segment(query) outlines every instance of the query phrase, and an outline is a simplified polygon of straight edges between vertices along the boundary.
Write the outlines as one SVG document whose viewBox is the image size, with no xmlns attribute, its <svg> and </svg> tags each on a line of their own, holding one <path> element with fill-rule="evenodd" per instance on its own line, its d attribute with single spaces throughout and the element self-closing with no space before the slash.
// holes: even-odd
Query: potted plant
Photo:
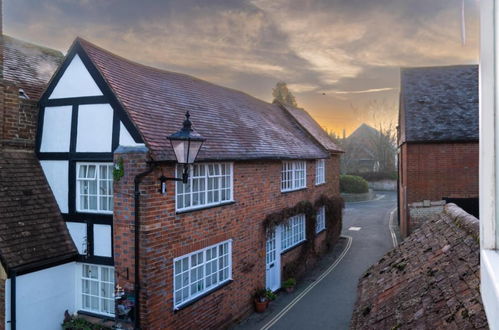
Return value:
<svg viewBox="0 0 499 330">
<path fill-rule="evenodd" d="M 266 309 L 268 305 L 269 300 L 267 294 L 267 290 L 262 288 L 256 291 L 254 297 L 255 310 L 259 313 L 263 313 Z"/>
<path fill-rule="evenodd" d="M 266 296 L 269 302 L 274 300 L 278 297 L 277 296 L 272 290 L 268 289 L 266 291 Z"/>
<path fill-rule="evenodd" d="M 296 285 L 296 279 L 294 278 L 288 278 L 285 282 L 284 280 L 283 286 L 288 293 L 289 293 L 293 292 Z"/>
</svg>

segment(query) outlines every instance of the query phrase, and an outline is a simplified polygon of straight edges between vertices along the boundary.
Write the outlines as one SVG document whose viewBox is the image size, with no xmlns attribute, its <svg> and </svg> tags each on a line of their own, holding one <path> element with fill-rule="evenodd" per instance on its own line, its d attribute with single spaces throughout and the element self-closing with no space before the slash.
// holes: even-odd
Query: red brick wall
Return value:
<svg viewBox="0 0 499 330">
<path fill-rule="evenodd" d="M 38 114 L 37 101 L 33 100 L 19 99 L 19 87 L 14 84 L 0 80 L 0 145 L 19 148 L 33 148 L 36 134 Z"/>
<path fill-rule="evenodd" d="M 318 187 L 314 186 L 315 174 L 315 161 L 307 162 L 307 189 L 286 193 L 280 193 L 281 167 L 281 161 L 250 162 L 234 162 L 234 204 L 180 214 L 175 214 L 174 191 L 174 182 L 168 182 L 167 195 L 157 193 L 159 186 L 157 178 L 161 176 L 161 170 L 157 169 L 145 178 L 141 187 L 142 194 L 141 239 L 141 277 L 142 325 L 144 329 L 219 328 L 239 318 L 252 310 L 252 295 L 256 289 L 265 286 L 265 236 L 263 224 L 266 215 L 290 207 L 303 200 L 315 201 L 322 193 L 333 197 L 339 194 L 339 156 L 334 156 L 326 164 L 327 183 Z M 179 311 L 173 312 L 173 258 L 225 240 L 232 238 L 232 272 L 233 282 Z M 116 154 L 115 158 L 124 158 L 125 176 L 115 185 L 114 252 L 118 283 L 132 289 L 134 257 L 133 242 L 133 178 L 140 171 L 144 170 L 143 154 Z M 299 253 L 299 247 L 283 255 L 283 267 Z M 326 245 L 324 240 L 325 234 L 320 234 L 316 243 L 323 251 Z M 167 176 L 173 176 L 173 166 L 163 166 L 163 173 Z M 126 280 L 127 268 L 129 276 Z"/>
<path fill-rule="evenodd" d="M 399 167 L 400 181 L 400 187 L 399 196 L 401 200 L 401 207 L 414 202 L 420 202 L 424 200 L 440 200 L 444 197 L 469 198 L 478 197 L 478 173 L 479 143 L 435 143 L 433 144 L 404 144 L 401 148 L 401 170 Z M 401 221 L 401 230 L 409 232 L 410 228 L 403 230 L 407 224 L 406 212 L 402 212 Z"/>
</svg>

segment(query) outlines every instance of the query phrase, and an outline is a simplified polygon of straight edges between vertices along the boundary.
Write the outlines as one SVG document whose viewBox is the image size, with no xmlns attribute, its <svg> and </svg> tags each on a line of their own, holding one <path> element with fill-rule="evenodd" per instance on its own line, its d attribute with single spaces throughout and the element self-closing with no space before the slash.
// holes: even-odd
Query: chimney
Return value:
<svg viewBox="0 0 499 330">
<path fill-rule="evenodd" d="M 343 129 L 343 139 L 347 138 L 346 137 L 346 131 L 347 130 Z M 2 0 L 0 0 L 0 1 L 1 1 Z"/>
</svg>

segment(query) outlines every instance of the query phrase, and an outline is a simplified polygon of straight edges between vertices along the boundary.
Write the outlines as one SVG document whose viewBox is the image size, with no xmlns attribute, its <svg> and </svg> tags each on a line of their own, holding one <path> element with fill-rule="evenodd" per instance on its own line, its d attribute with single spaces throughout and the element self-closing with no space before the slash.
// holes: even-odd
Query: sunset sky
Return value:
<svg viewBox="0 0 499 330">
<path fill-rule="evenodd" d="M 11 36 L 66 52 L 75 37 L 80 36 L 126 58 L 164 69 L 190 74 L 224 86 L 238 89 L 270 102 L 272 89 L 277 81 L 282 80 L 288 83 L 300 106 L 305 108 L 324 128 L 340 133 L 344 127 L 348 134 L 362 122 L 373 124 L 395 119 L 398 106 L 399 67 L 478 63 L 478 0 L 465 0 L 466 44 L 461 43 L 461 0 L 251 0 L 245 1 L 225 0 L 140 0 L 4 0 L 4 32 Z"/>
</svg>

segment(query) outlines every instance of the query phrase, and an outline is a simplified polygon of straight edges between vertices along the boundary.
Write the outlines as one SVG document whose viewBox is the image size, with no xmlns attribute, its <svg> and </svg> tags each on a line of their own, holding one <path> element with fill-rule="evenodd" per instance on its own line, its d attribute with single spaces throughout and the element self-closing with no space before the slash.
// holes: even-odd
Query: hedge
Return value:
<svg viewBox="0 0 499 330">
<path fill-rule="evenodd" d="M 368 186 L 368 182 L 366 180 L 359 176 L 349 175 L 341 175 L 340 178 L 340 191 L 343 193 L 367 193 L 369 190 Z"/>
</svg>

